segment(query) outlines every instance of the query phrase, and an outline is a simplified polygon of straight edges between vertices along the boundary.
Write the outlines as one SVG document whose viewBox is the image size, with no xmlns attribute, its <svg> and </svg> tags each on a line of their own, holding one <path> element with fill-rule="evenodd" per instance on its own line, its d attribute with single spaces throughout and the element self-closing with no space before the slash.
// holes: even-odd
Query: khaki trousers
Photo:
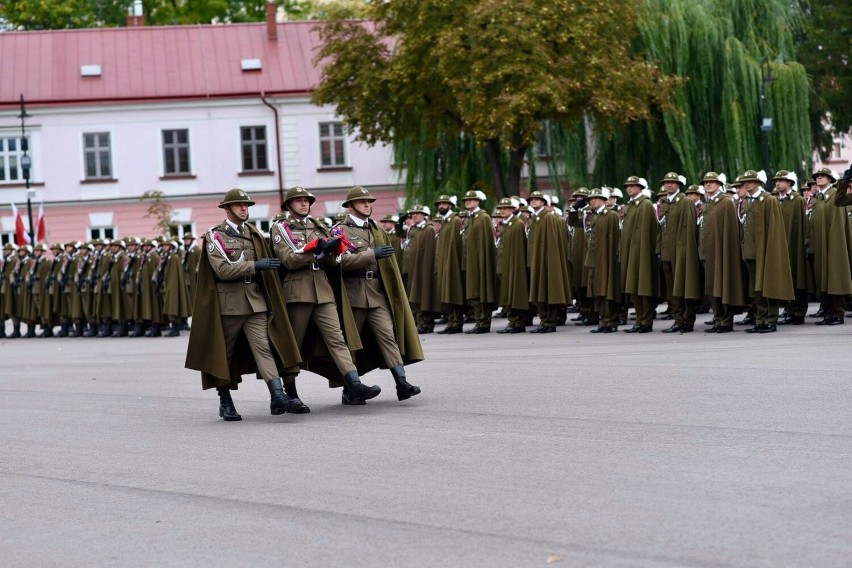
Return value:
<svg viewBox="0 0 852 568">
<path fill-rule="evenodd" d="M 258 378 L 268 382 L 279 375 L 271 350 L 268 335 L 268 320 L 266 312 L 261 312 L 248 315 L 222 315 L 221 319 L 225 338 L 226 356 L 229 362 L 232 358 L 234 346 L 241 330 L 247 339 L 258 369 Z"/>
<path fill-rule="evenodd" d="M 341 328 L 335 303 L 316 304 L 304 302 L 295 302 L 287 304 L 287 311 L 297 344 L 302 348 L 306 332 L 311 321 L 315 323 L 339 372 L 344 375 L 356 368 L 345 340 Z M 307 358 L 311 355 L 303 353 L 303 358 Z"/>
<path fill-rule="evenodd" d="M 353 312 L 359 332 L 363 336 L 364 325 L 369 325 L 370 329 L 375 337 L 382 357 L 387 367 L 391 368 L 402 364 L 402 359 L 394 333 L 393 322 L 389 308 L 385 306 L 367 309 L 359 308 L 353 308 Z"/>
<path fill-rule="evenodd" d="M 632 301 L 636 312 L 636 325 L 647 326 L 652 326 L 656 313 L 655 298 L 646 296 L 642 296 L 635 294 L 631 294 Z"/>
</svg>

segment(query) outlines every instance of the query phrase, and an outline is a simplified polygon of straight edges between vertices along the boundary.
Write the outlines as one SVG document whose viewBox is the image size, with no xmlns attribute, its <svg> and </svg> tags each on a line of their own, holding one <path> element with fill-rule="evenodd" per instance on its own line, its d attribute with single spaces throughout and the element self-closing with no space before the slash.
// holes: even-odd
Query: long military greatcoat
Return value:
<svg viewBox="0 0 852 568">
<path fill-rule="evenodd" d="M 496 285 L 496 246 L 494 240 L 492 218 L 481 209 L 467 217 L 465 221 L 463 236 L 463 243 L 465 259 L 465 291 L 466 299 L 473 300 L 488 304 L 496 304 L 498 300 Z"/>
<path fill-rule="evenodd" d="M 171 251 L 166 262 L 164 273 L 163 300 L 163 315 L 172 318 L 186 318 L 190 315 L 190 311 L 188 299 L 188 291 L 186 286 L 183 267 L 180 254 L 175 251 Z"/>
<path fill-rule="evenodd" d="M 443 304 L 461 305 L 465 303 L 461 261 L 462 253 L 461 220 L 457 214 L 451 212 L 443 222 L 437 241 L 437 276 L 440 300 Z"/>
<path fill-rule="evenodd" d="M 719 298 L 724 305 L 741 306 L 746 304 L 743 269 L 742 252 L 740 241 L 740 225 L 736 205 L 730 195 L 720 190 L 713 199 L 709 199 L 704 214 L 705 278 L 704 292 L 707 296 Z"/>
<path fill-rule="evenodd" d="M 410 260 L 410 268 L 408 284 L 409 288 L 409 301 L 421 311 L 430 312 L 438 312 L 442 310 L 435 270 L 436 236 L 435 229 L 431 222 L 425 221 L 422 226 L 418 226 L 409 244 L 407 253 Z"/>
<path fill-rule="evenodd" d="M 747 217 L 753 217 L 746 222 L 754 232 L 755 256 L 755 277 L 754 290 L 766 297 L 781 300 L 794 300 L 794 292 L 785 229 L 778 201 L 767 192 L 763 191 L 754 197 L 749 197 L 745 209 Z"/>
<path fill-rule="evenodd" d="M 589 246 L 584 264 L 589 269 L 589 279 L 587 283 L 587 292 L 589 296 L 603 297 L 616 302 L 621 301 L 620 271 L 618 257 L 620 235 L 618 214 L 614 211 L 604 207 L 600 212 L 594 212 L 590 220 L 590 230 L 587 239 Z"/>
<path fill-rule="evenodd" d="M 779 204 L 782 218 L 784 222 L 793 281 L 793 285 L 796 290 L 802 290 L 812 294 L 814 290 L 813 272 L 805 252 L 805 240 L 807 228 L 807 221 L 804 198 L 796 192 L 791 191 L 785 196 L 779 196 Z"/>
<path fill-rule="evenodd" d="M 214 245 L 210 231 L 199 263 L 194 319 L 190 334 L 185 367 L 202 372 L 202 389 L 227 386 L 236 390 L 242 374 L 257 373 L 257 366 L 245 335 L 241 331 L 236 341 L 231 360 L 227 359 L 215 273 L 207 255 Z M 278 275 L 276 271 L 269 270 L 256 273 L 259 280 L 259 287 L 265 299 L 268 311 L 268 333 L 271 351 L 281 376 L 288 373 L 301 363 L 299 349 L 291 328 Z M 264 236 L 252 224 L 246 223 L 254 249 L 256 258 L 269 258 L 273 256 Z"/>
<path fill-rule="evenodd" d="M 816 291 L 833 295 L 852 295 L 852 278 L 849 271 L 852 266 L 852 236 L 849 219 L 843 206 L 836 206 L 837 201 L 844 202 L 845 197 L 835 198 L 839 188 L 834 184 L 823 194 L 817 193 L 813 205 L 811 220 L 810 248 L 813 253 Z"/>
<path fill-rule="evenodd" d="M 499 306 L 519 310 L 529 310 L 529 292 L 527 250 L 527 238 L 523 220 L 518 215 L 513 215 L 502 227 L 499 245 L 502 251 L 501 259 L 502 265 Z"/>
<path fill-rule="evenodd" d="M 623 293 L 656 298 L 659 294 L 659 272 L 656 261 L 656 248 L 659 225 L 653 205 L 647 197 L 641 196 L 634 200 L 630 200 L 624 207 L 625 212 L 620 243 L 621 287 Z"/>
<path fill-rule="evenodd" d="M 681 297 L 689 299 L 700 300 L 703 296 L 698 255 L 697 228 L 696 220 L 697 216 L 694 203 L 682 194 L 677 194 L 673 201 L 667 204 L 664 215 L 665 235 L 662 241 L 661 253 L 664 261 L 669 259 L 672 263 L 673 275 L 673 281 L 671 293 L 672 297 Z"/>
<path fill-rule="evenodd" d="M 533 304 L 564 305 L 571 304 L 573 300 L 571 292 L 571 274 L 568 264 L 568 244 L 567 231 L 564 221 L 551 211 L 542 211 L 537 215 L 531 215 L 529 241 L 530 290 L 529 302 Z"/>
<path fill-rule="evenodd" d="M 571 237 L 569 245 L 569 260 L 571 267 L 570 274 L 572 288 L 584 288 L 588 279 L 587 270 L 584 265 L 586 249 L 586 237 L 583 220 L 587 210 L 585 207 L 578 210 L 573 210 L 569 212 L 569 219 L 568 224 L 571 228 Z"/>
</svg>

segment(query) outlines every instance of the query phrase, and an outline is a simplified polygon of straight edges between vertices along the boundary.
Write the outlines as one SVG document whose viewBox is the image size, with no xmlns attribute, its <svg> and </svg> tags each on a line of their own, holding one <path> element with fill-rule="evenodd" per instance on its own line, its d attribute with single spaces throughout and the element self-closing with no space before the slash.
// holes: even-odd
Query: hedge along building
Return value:
<svg viewBox="0 0 852 568">
<path fill-rule="evenodd" d="M 43 201 L 49 241 L 64 241 L 103 237 L 155 236 L 163 232 L 154 217 L 144 217 L 151 203 L 139 200 L 147 192 L 159 192 L 172 213 L 172 232 L 180 236 L 186 231 L 201 232 L 221 221 L 222 213 L 216 206 L 224 193 L 233 186 L 245 189 L 257 203 L 249 212 L 262 228 L 277 214 L 285 188 L 300 184 L 316 194 L 315 215 L 335 215 L 352 185 L 365 185 L 376 198 L 375 214 L 395 212 L 403 205 L 404 189 L 396 187 L 399 176 L 388 147 L 369 147 L 355 142 L 331 107 L 316 107 L 308 98 L 320 75 L 312 62 L 318 41 L 311 22 L 278 23 L 271 11 L 266 23 L 191 26 L 139 27 L 1 33 L 0 39 L 0 232 L 4 243 L 13 238 L 14 226 L 10 203 L 16 203 L 26 217 L 26 189 L 22 170 L 20 95 L 26 100 L 25 130 L 32 162 L 30 181 L 34 213 Z"/>
</svg>

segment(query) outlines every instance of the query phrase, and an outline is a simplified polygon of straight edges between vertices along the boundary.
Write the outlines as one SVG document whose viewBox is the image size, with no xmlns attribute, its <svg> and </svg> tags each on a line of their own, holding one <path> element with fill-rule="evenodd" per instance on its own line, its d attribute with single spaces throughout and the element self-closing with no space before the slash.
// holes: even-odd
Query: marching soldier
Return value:
<svg viewBox="0 0 852 568">
<path fill-rule="evenodd" d="M 226 219 L 204 235 L 205 246 L 199 263 L 194 324 L 191 329 L 185 367 L 202 372 L 202 389 L 216 388 L 220 398 L 219 416 L 226 421 L 238 421 L 242 418 L 236 411 L 230 391 L 237 389 L 243 374 L 256 372 L 258 379 L 265 381 L 270 393 L 270 411 L 273 416 L 298 409 L 298 404 L 284 393 L 281 376 L 290 372 L 300 364 L 299 350 L 289 323 L 282 291 L 276 270 L 281 262 L 273 257 L 264 237 L 248 220 L 248 208 L 254 203 L 242 189 L 231 189 L 218 206 L 225 210 Z"/>
<path fill-rule="evenodd" d="M 619 242 L 620 236 L 618 212 L 606 207 L 607 197 L 600 188 L 593 188 L 588 197 L 589 207 L 592 214 L 589 222 L 587 237 L 588 248 L 585 262 L 589 275 L 587 286 L 588 294 L 594 298 L 595 309 L 598 315 L 599 326 L 589 331 L 593 333 L 611 333 L 617 331 L 618 323 L 618 303 L 621 299 L 620 272 L 618 261 Z"/>
<path fill-rule="evenodd" d="M 168 323 L 169 329 L 165 337 L 175 337 L 180 335 L 181 323 L 187 319 L 189 312 L 187 290 L 184 273 L 184 269 L 180 253 L 177 249 L 178 245 L 176 241 L 164 239 L 161 248 L 161 260 L 157 279 L 162 305 L 163 321 Z"/>
<path fill-rule="evenodd" d="M 300 347 L 302 361 L 307 363 L 314 358 L 318 348 L 314 343 L 321 343 L 332 360 L 338 375 L 329 378 L 331 387 L 343 385 L 342 403 L 346 405 L 359 404 L 381 393 L 380 387 L 363 385 L 350 352 L 362 348 L 354 318 L 348 304 L 348 299 L 340 295 L 341 277 L 339 261 L 341 238 L 333 235 L 325 225 L 310 215 L 310 210 L 316 198 L 303 187 L 295 187 L 288 190 L 280 209 L 290 212 L 287 220 L 277 221 L 270 230 L 274 253 L 284 268 L 283 288 L 287 311 L 296 343 Z M 285 392 L 297 406 L 292 413 L 307 413 L 311 410 L 299 398 L 296 387 L 296 373 L 290 371 L 283 376 Z M 339 306 L 336 297 L 341 298 Z"/>
<path fill-rule="evenodd" d="M 549 209 L 547 197 L 539 191 L 534 191 L 527 198 L 531 209 L 529 233 L 529 248 L 530 286 L 529 303 L 537 308 L 540 318 L 540 325 L 530 333 L 555 333 L 561 314 L 561 309 L 572 303 L 571 287 L 571 277 L 568 265 L 569 252 L 567 228 L 563 220 Z"/>
<path fill-rule="evenodd" d="M 498 301 L 496 286 L 496 250 L 491 217 L 479 207 L 486 198 L 485 194 L 478 190 L 471 190 L 464 195 L 463 201 L 468 214 L 462 225 L 462 253 L 465 270 L 465 293 L 467 302 L 474 310 L 475 327 L 464 333 L 471 334 L 480 334 L 490 332 L 492 313 Z"/>
<path fill-rule="evenodd" d="M 45 322 L 43 315 L 43 300 L 47 300 L 46 286 L 47 280 L 52 268 L 52 263 L 46 255 L 47 245 L 40 243 L 33 248 L 33 254 L 28 266 L 28 272 L 26 278 L 27 300 L 23 301 L 27 315 L 28 328 L 26 338 L 36 337 L 35 330 L 37 325 L 42 324 L 42 337 L 52 337 L 53 335 L 49 322 Z"/>
<path fill-rule="evenodd" d="M 780 169 L 773 177 L 782 218 L 784 222 L 794 288 L 795 299 L 786 305 L 786 317 L 777 324 L 803 325 L 807 311 L 809 296 L 814 290 L 813 274 L 805 250 L 805 237 L 807 230 L 807 219 L 805 207 L 805 199 L 796 192 L 793 188 L 798 178 L 795 173 Z"/>
<path fill-rule="evenodd" d="M 344 204 L 351 212 L 338 227 L 351 245 L 341 259 L 346 292 L 365 348 L 356 353 L 356 362 L 361 375 L 376 367 L 389 368 L 395 381 L 398 400 L 405 400 L 420 393 L 420 388 L 407 382 L 405 366 L 423 360 L 424 357 L 399 270 L 386 234 L 370 219 L 374 199 L 365 188 L 355 186 L 348 194 Z"/>
<path fill-rule="evenodd" d="M 442 225 L 437 244 L 437 277 L 440 299 L 448 325 L 439 334 L 454 334 L 461 333 L 464 321 L 465 303 L 464 285 L 462 261 L 462 238 L 461 234 L 462 220 L 454 210 L 456 197 L 447 195 L 440 195 L 435 204 L 438 212 L 442 218 Z"/>
<path fill-rule="evenodd" d="M 499 305 L 505 309 L 508 322 L 506 327 L 496 333 L 507 334 L 524 333 L 529 309 L 529 291 L 526 230 L 518 210 L 519 202 L 512 198 L 503 198 L 496 206 L 501 219 L 498 226 L 499 230 L 497 244 L 500 285 Z"/>
<path fill-rule="evenodd" d="M 408 287 L 409 302 L 414 315 L 418 333 L 423 334 L 434 332 L 434 315 L 442 311 L 436 274 L 436 231 L 429 218 L 430 211 L 427 206 L 415 205 L 408 213 L 412 219 L 413 225 L 407 253 L 410 259 L 410 267 Z"/>
<path fill-rule="evenodd" d="M 64 245 L 64 250 L 57 255 L 54 260 L 54 271 L 51 277 L 52 289 L 52 313 L 59 319 L 60 330 L 57 334 L 58 337 L 67 337 L 71 335 L 71 285 L 70 280 L 74 270 L 77 243 L 71 242 Z"/>
<path fill-rule="evenodd" d="M 2 319 L 2 325 L 0 325 L 0 338 L 6 338 L 5 324 L 6 320 L 13 318 L 13 310 L 14 298 L 10 281 L 10 277 L 15 266 L 17 256 L 15 251 L 17 247 L 12 242 L 8 242 L 3 245 L 2 255 L 0 254 L 0 288 L 0 319 Z"/>
<path fill-rule="evenodd" d="M 163 323 L 158 288 L 157 277 L 161 262 L 161 257 L 158 250 L 159 244 L 156 240 L 144 239 L 142 246 L 142 254 L 137 279 L 138 301 L 138 316 L 141 323 L 140 329 L 144 329 L 143 336 L 148 337 L 162 337 L 161 327 Z"/>
<path fill-rule="evenodd" d="M 110 262 L 107 275 L 104 279 L 103 287 L 104 301 L 108 301 L 112 324 L 107 324 L 105 337 L 126 337 L 128 333 L 129 322 L 131 310 L 128 297 L 122 284 L 125 271 L 129 259 L 126 250 L 127 246 L 125 240 L 115 239 L 111 245 Z"/>
<path fill-rule="evenodd" d="M 70 283 L 71 303 L 70 316 L 74 325 L 73 337 L 82 337 L 87 331 L 87 309 L 86 302 L 88 281 L 87 281 L 90 264 L 93 257 L 93 245 L 90 242 L 80 245 L 75 261 Z"/>
<path fill-rule="evenodd" d="M 844 208 L 835 206 L 837 190 L 835 174 L 828 168 L 823 168 L 813 173 L 818 188 L 814 195 L 811 218 L 810 247 L 814 255 L 814 267 L 816 290 L 821 296 L 821 303 L 825 318 L 816 325 L 840 325 L 844 323 L 846 297 L 852 294 L 852 279 L 850 275 L 852 267 L 852 235 L 848 216 Z"/>
<path fill-rule="evenodd" d="M 755 302 L 755 326 L 745 331 L 751 333 L 769 333 L 777 331 L 778 301 L 790 301 L 794 299 L 793 284 L 784 225 L 778 201 L 762 188 L 766 176 L 749 169 L 739 179 L 748 195 L 744 208 L 745 218 L 743 224 L 743 256 L 748 273 L 749 291 Z"/>
<path fill-rule="evenodd" d="M 627 333 L 647 333 L 652 331 L 656 312 L 656 305 L 659 294 L 659 273 L 656 263 L 656 245 L 659 226 L 652 203 L 642 192 L 645 186 L 642 179 L 636 176 L 630 176 L 623 184 L 630 200 L 624 205 L 623 229 L 620 245 L 620 254 L 621 286 L 624 294 L 629 297 L 634 306 L 636 314 L 636 324 L 631 328 L 623 331 Z"/>
</svg>

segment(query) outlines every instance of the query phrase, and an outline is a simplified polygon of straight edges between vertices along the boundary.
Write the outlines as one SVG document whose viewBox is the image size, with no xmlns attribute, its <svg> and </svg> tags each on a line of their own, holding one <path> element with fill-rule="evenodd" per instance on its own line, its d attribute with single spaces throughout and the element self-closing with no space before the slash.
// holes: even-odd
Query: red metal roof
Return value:
<svg viewBox="0 0 852 568">
<path fill-rule="evenodd" d="M 16 105 L 22 93 L 29 105 L 68 104 L 216 97 L 231 97 L 264 92 L 268 94 L 306 94 L 319 80 L 319 71 L 311 64 L 320 39 L 313 29 L 315 22 L 278 23 L 278 41 L 268 39 L 266 22 L 247 24 L 133 27 L 0 33 L 0 107 Z M 262 59 L 262 71 L 241 71 L 241 59 Z M 101 77 L 81 77 L 81 65 L 101 65 Z"/>
</svg>

